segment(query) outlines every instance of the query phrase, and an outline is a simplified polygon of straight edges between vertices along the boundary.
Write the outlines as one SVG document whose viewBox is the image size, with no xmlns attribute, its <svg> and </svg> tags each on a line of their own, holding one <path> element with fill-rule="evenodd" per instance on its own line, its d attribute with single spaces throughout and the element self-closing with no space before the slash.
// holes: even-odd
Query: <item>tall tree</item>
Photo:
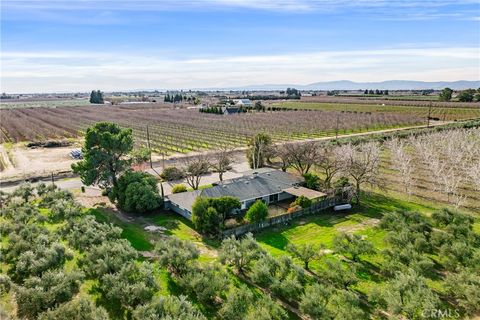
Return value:
<svg viewBox="0 0 480 320">
<path fill-rule="evenodd" d="M 94 91 L 96 90 L 92 90 L 92 93 L 91 91 L 89 102 L 93 104 L 103 104 L 104 102 L 103 94 L 100 90 Z"/>
<path fill-rule="evenodd" d="M 462 91 L 461 91 L 459 95 L 458 96 L 458 100 L 462 102 L 472 102 L 474 99 L 475 94 L 475 90 L 473 89 L 467 89 Z"/>
<path fill-rule="evenodd" d="M 272 144 L 272 139 L 268 134 L 264 133 L 259 133 L 250 140 L 248 144 L 249 148 L 247 150 L 247 157 L 251 168 L 256 169 L 264 166 L 266 161 L 269 161 L 269 158 L 273 155 Z"/>
<path fill-rule="evenodd" d="M 132 129 L 122 129 L 116 124 L 105 122 L 99 122 L 92 127 L 88 128 L 86 133 L 84 145 L 82 149 L 82 154 L 84 159 L 72 165 L 72 168 L 75 173 L 79 174 L 82 181 L 85 185 L 89 185 L 96 184 L 108 191 L 117 186 L 117 178 L 119 174 L 126 170 L 129 166 L 131 161 L 126 157 L 133 147 Z"/>
<path fill-rule="evenodd" d="M 447 87 L 442 90 L 439 96 L 440 101 L 450 101 L 452 97 L 453 90 Z"/>
</svg>

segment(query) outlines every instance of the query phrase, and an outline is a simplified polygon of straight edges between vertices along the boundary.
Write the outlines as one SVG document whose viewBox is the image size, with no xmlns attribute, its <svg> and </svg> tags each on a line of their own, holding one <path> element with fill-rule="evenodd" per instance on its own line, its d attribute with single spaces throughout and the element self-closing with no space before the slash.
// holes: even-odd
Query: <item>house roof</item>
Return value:
<svg viewBox="0 0 480 320">
<path fill-rule="evenodd" d="M 187 210 L 191 211 L 192 205 L 196 198 L 200 196 L 205 197 L 214 197 L 231 196 L 236 197 L 243 201 L 254 199 L 273 194 L 281 193 L 285 189 L 295 186 L 302 182 L 302 178 L 289 173 L 267 168 L 268 169 L 259 170 L 255 172 L 251 171 L 247 172 L 244 176 L 224 181 L 210 188 L 169 195 L 167 198 L 172 202 Z"/>
<path fill-rule="evenodd" d="M 237 104 L 252 104 L 251 100 L 249 99 L 237 99 L 233 101 Z"/>
<path fill-rule="evenodd" d="M 238 113 L 240 109 L 241 108 L 235 107 L 225 107 L 223 111 L 225 112 L 226 111 L 229 113 Z"/>
<path fill-rule="evenodd" d="M 314 190 L 299 186 L 294 186 L 283 190 L 285 192 L 298 197 L 303 196 L 307 198 L 312 200 L 320 198 L 326 196 L 327 194 Z"/>
</svg>

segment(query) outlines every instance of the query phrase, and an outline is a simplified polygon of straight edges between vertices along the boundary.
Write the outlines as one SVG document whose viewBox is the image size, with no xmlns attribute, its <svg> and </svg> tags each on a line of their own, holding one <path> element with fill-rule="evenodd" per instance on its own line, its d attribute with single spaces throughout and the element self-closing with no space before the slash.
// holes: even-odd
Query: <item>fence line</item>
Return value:
<svg viewBox="0 0 480 320">
<path fill-rule="evenodd" d="M 229 236 L 233 235 L 237 237 L 241 235 L 245 234 L 249 232 L 255 232 L 272 226 L 290 221 L 293 219 L 306 215 L 314 214 L 335 206 L 338 203 L 337 198 L 332 197 L 313 203 L 310 207 L 296 211 L 291 213 L 287 213 L 279 216 L 268 218 L 263 221 L 256 223 L 252 223 L 240 226 L 235 228 L 224 230 L 222 233 L 222 238 L 231 237 Z"/>
</svg>

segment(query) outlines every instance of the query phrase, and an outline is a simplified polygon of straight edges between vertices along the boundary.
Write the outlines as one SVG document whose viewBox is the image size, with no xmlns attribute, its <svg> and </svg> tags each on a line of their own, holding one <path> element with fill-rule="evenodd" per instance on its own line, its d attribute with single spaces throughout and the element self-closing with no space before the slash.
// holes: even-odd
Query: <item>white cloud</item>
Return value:
<svg viewBox="0 0 480 320">
<path fill-rule="evenodd" d="M 371 10 L 369 9 L 392 8 L 418 8 L 429 9 L 450 6 L 458 7 L 464 5 L 478 5 L 478 0 L 94 0 L 3 0 L 2 5 L 8 9 L 33 9 L 56 10 L 94 9 L 121 10 L 181 10 L 185 8 L 204 8 L 210 10 L 224 8 L 247 8 L 267 10 L 298 11 L 323 11 L 340 10 L 352 8 Z"/>
<path fill-rule="evenodd" d="M 154 56 L 119 55 L 114 53 L 74 52 L 2 52 L 2 92 L 35 92 L 80 91 L 98 88 L 105 90 L 113 90 L 146 88 L 151 89 L 225 87 L 273 83 L 306 84 L 314 82 L 346 79 L 357 81 L 376 81 L 399 79 L 432 81 L 449 80 L 480 80 L 480 49 L 475 47 L 456 47 L 454 48 L 405 48 L 385 50 L 331 51 L 291 54 L 217 57 L 201 57 L 193 59 L 176 59 Z"/>
</svg>

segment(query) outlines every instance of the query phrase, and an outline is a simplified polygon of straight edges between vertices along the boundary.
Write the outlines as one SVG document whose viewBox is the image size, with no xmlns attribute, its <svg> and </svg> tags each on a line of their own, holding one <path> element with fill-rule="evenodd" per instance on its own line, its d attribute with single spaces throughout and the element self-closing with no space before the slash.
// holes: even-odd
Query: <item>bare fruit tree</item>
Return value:
<svg viewBox="0 0 480 320">
<path fill-rule="evenodd" d="M 479 184 L 480 176 L 480 131 L 477 127 L 476 129 L 464 129 L 443 131 L 421 136 L 411 139 L 411 143 L 419 158 L 419 163 L 423 163 L 423 167 L 432 185 L 433 190 L 442 192 L 446 197 L 446 201 L 458 207 L 467 199 L 468 185 L 471 184 L 471 189 L 480 190 Z"/>
<path fill-rule="evenodd" d="M 315 167 L 321 171 L 325 177 L 324 182 L 325 188 L 330 189 L 332 180 L 336 174 L 340 172 L 343 164 L 342 159 L 341 148 L 336 148 L 327 144 L 323 144 L 318 147 L 316 160 Z"/>
<path fill-rule="evenodd" d="M 195 190 L 197 190 L 200 184 L 201 176 L 205 174 L 209 171 L 211 165 L 209 160 L 206 155 L 197 155 L 186 159 L 185 174 L 185 178 L 189 186 L 190 186 Z"/>
<path fill-rule="evenodd" d="M 221 146 L 220 145 L 219 151 L 213 154 L 211 164 L 212 168 L 219 174 L 219 180 L 223 182 L 223 174 L 229 170 L 231 169 L 232 157 L 232 149 L 228 147 L 229 146 L 225 144 Z"/>
<path fill-rule="evenodd" d="M 468 166 L 466 171 L 470 174 L 470 179 L 473 186 L 475 190 L 480 192 L 480 154 L 479 154 L 477 159 L 475 160 Z"/>
<path fill-rule="evenodd" d="M 407 145 L 404 140 L 400 140 L 396 138 L 391 140 L 386 143 L 387 146 L 390 151 L 391 159 L 393 168 L 400 173 L 401 178 L 401 182 L 405 192 L 411 197 L 412 192 L 412 188 L 414 184 L 413 171 L 414 170 L 413 163 L 413 157 L 411 153 L 407 152 Z"/>
<path fill-rule="evenodd" d="M 379 181 L 377 179 L 379 169 L 380 157 L 380 148 L 378 143 L 373 142 L 369 142 L 355 146 L 348 144 L 339 148 L 343 163 L 343 168 L 344 174 L 348 175 L 354 181 L 355 187 L 355 192 L 356 204 L 360 203 L 360 199 L 361 185 L 368 184 L 372 186 L 379 185 Z"/>
<path fill-rule="evenodd" d="M 301 175 L 308 173 L 311 168 L 315 163 L 317 158 L 318 152 L 318 144 L 313 141 L 302 143 L 292 143 L 284 145 L 284 147 L 288 155 L 289 162 L 291 167 L 292 167 Z"/>
<path fill-rule="evenodd" d="M 285 144 L 278 146 L 275 151 L 275 156 L 279 158 L 280 158 L 281 164 L 281 170 L 285 172 L 290 165 L 291 164 L 290 153 L 288 149 Z"/>
</svg>

